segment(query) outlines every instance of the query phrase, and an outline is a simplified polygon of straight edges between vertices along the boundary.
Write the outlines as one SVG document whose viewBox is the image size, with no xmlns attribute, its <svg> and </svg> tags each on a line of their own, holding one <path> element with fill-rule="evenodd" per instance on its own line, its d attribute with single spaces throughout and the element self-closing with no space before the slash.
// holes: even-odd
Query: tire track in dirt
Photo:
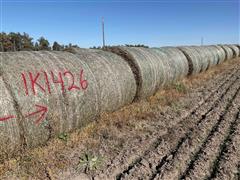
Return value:
<svg viewBox="0 0 240 180">
<path fill-rule="evenodd" d="M 220 89 L 224 89 L 225 90 L 219 92 L 218 89 L 207 100 L 202 104 L 205 104 L 199 107 L 199 108 L 192 112 L 190 116 L 186 118 L 192 123 L 181 125 L 183 126 L 176 125 L 178 126 L 171 129 L 170 129 L 168 134 L 164 137 L 165 136 L 161 137 L 158 141 L 158 144 L 155 149 L 150 149 L 145 153 L 145 157 L 143 157 L 139 160 L 133 165 L 129 166 L 128 169 L 127 169 L 117 176 L 117 179 L 125 178 L 127 179 L 131 179 L 131 177 L 136 177 L 143 178 L 146 176 L 150 176 L 154 170 L 157 165 L 157 169 L 161 167 L 163 162 L 164 165 L 168 159 L 172 157 L 175 153 L 175 151 L 170 151 L 175 147 L 173 146 L 178 146 L 174 149 L 178 149 L 181 145 L 185 138 L 184 137 L 185 132 L 190 130 L 190 132 L 192 131 L 191 127 L 188 125 L 190 124 L 194 127 L 192 120 L 196 116 L 201 119 L 205 118 L 207 114 L 211 112 L 217 104 L 219 104 L 221 100 L 224 96 L 226 92 L 230 89 L 231 85 L 234 84 L 237 78 L 236 73 L 229 83 L 224 84 L 227 87 L 221 86 L 220 85 Z M 162 162 L 161 160 L 160 164 L 156 165 L 158 163 L 157 159 L 161 159 L 162 157 Z M 184 135 L 183 136 L 179 138 L 180 134 Z M 170 152 L 169 151 L 172 152 L 168 155 L 165 154 Z M 178 132 L 175 130 L 178 129 Z M 159 144 L 161 144 L 160 148 Z M 173 141 L 175 142 L 170 142 Z"/>
<path fill-rule="evenodd" d="M 152 137 L 144 143 L 144 147 L 142 143 L 137 146 L 135 146 L 133 150 L 126 152 L 125 151 L 121 152 L 119 156 L 112 160 L 109 166 L 103 171 L 97 175 L 94 179 L 103 179 L 110 176 L 110 177 L 114 178 L 115 175 L 118 174 L 118 178 L 122 179 L 119 177 L 123 174 L 127 174 L 137 165 L 143 162 L 140 161 L 144 161 L 144 157 L 148 155 L 153 149 L 157 149 L 157 148 L 162 142 L 160 140 L 163 135 L 158 132 L 156 132 Z M 217 76 L 215 80 L 214 78 L 208 87 L 203 89 L 208 92 L 202 100 L 187 113 L 180 117 L 178 121 L 182 121 L 183 120 L 189 116 L 191 117 L 192 116 L 198 114 L 199 109 L 203 109 L 207 105 L 208 105 L 208 107 L 210 102 L 214 108 L 214 106 L 215 101 L 219 98 L 219 94 L 223 95 L 226 91 L 218 91 L 222 89 L 225 89 L 230 86 L 234 78 L 236 78 L 237 70 L 237 68 L 234 68 L 227 71 L 223 74 Z M 203 107 L 202 107 L 204 103 L 206 105 Z M 222 77 L 224 77 L 224 81 L 223 79 Z M 130 154 L 128 153 L 131 152 Z"/>
<path fill-rule="evenodd" d="M 214 163 L 214 167 L 210 176 L 208 179 L 233 179 L 237 179 L 237 175 L 240 171 L 239 167 L 240 163 L 239 164 L 240 156 L 240 129 L 240 107 L 238 110 L 238 117 L 234 123 L 232 123 L 230 130 L 229 135 L 225 140 L 224 145 L 223 143 L 222 149 Z"/>
<path fill-rule="evenodd" d="M 239 90 L 240 90 L 240 86 L 238 84 L 238 89 L 237 94 L 234 95 L 233 100 L 233 101 L 228 103 L 227 108 L 223 111 L 221 112 L 217 112 L 218 115 L 220 113 L 220 115 L 217 122 L 213 127 L 211 131 L 207 137 L 204 141 L 203 144 L 193 157 L 188 168 L 185 172 L 181 179 L 204 179 L 208 177 L 211 173 L 211 169 L 212 169 L 214 165 L 214 161 L 217 159 L 217 155 L 221 152 L 221 148 L 223 145 L 225 140 L 229 135 L 232 125 L 236 123 L 238 115 L 238 111 L 240 99 L 240 95 Z M 209 121 L 213 121 L 213 119 L 209 117 Z M 191 147 L 188 148 L 191 149 Z"/>
</svg>

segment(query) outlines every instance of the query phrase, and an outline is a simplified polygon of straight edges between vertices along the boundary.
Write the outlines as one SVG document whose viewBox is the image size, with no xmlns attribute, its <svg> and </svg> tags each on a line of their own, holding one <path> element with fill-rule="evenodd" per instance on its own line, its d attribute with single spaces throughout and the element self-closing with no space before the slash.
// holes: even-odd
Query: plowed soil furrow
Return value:
<svg viewBox="0 0 240 180">
<path fill-rule="evenodd" d="M 191 115 L 186 118 L 183 122 L 179 124 L 175 127 L 169 129 L 168 134 L 159 138 L 159 146 L 155 149 L 150 149 L 142 159 L 137 162 L 137 164 L 131 166 L 125 171 L 118 175 L 118 179 L 124 178 L 126 179 L 141 178 L 145 179 L 146 177 L 150 178 L 152 173 L 156 173 L 171 159 L 172 159 L 175 154 L 177 149 L 181 146 L 184 141 L 186 141 L 186 137 L 188 137 L 188 133 L 192 131 L 195 124 L 201 123 L 202 120 L 205 119 L 208 114 L 213 111 L 214 107 L 220 104 L 224 104 L 226 100 L 222 102 L 223 98 L 228 99 L 224 94 L 235 93 L 231 91 L 231 87 L 236 81 L 236 76 L 239 75 L 238 72 L 231 79 L 231 81 L 225 84 L 221 87 L 221 91 L 217 91 L 204 102 L 203 105 L 191 113 Z M 199 120 L 200 121 L 196 121 L 196 119 Z M 220 105 L 223 106 L 225 105 Z M 159 162 L 160 159 L 160 164 Z"/>
<path fill-rule="evenodd" d="M 166 163 L 159 168 L 157 170 L 157 178 L 166 179 L 174 179 L 179 178 L 179 177 L 184 171 L 187 167 L 189 163 L 191 167 L 191 163 L 190 162 L 192 158 L 195 159 L 194 154 L 201 149 L 201 144 L 206 142 L 206 139 L 211 136 L 218 126 L 222 121 L 223 117 L 227 112 L 233 101 L 236 95 L 239 90 L 239 79 L 231 88 L 231 89 L 222 100 L 222 101 L 211 113 L 207 114 L 205 118 L 203 119 L 197 119 L 195 120 L 200 122 L 199 123 L 193 130 L 189 132 L 187 137 L 186 139 L 182 144 L 174 155 L 173 159 L 171 160 L 166 161 Z"/>
<path fill-rule="evenodd" d="M 114 178 L 115 176 L 120 179 L 129 175 L 138 173 L 136 170 L 138 166 L 150 166 L 146 168 L 150 170 L 149 175 L 152 174 L 152 170 L 157 166 L 159 158 L 158 151 L 164 152 L 161 147 L 164 146 L 168 147 L 168 144 L 164 144 L 169 140 L 178 138 L 180 136 L 173 137 L 168 135 L 168 137 L 162 138 L 163 135 L 157 132 L 149 139 L 152 139 L 147 141 L 143 144 L 139 144 L 139 146 L 135 147 L 129 153 L 129 149 L 126 155 L 124 151 L 110 163 L 109 167 L 105 169 L 102 173 L 98 174 L 98 176 L 95 176 L 95 179 L 105 179 L 107 174 L 108 174 L 107 178 Z M 232 69 L 224 75 L 224 80 L 219 76 L 217 81 L 213 81 L 209 87 L 209 89 L 204 89 L 209 92 L 197 105 L 190 110 L 188 114 L 185 115 L 178 119 L 179 122 L 184 120 L 185 121 L 193 121 L 188 125 L 193 125 L 194 121 L 190 120 L 194 117 L 205 118 L 206 114 L 212 111 L 216 104 L 220 103 L 219 99 L 223 97 L 226 92 L 228 92 L 231 86 L 235 82 L 239 72 L 237 69 Z M 158 160 L 155 161 L 155 165 L 151 166 L 151 163 L 145 160 L 149 158 L 154 159 L 155 156 L 158 156 Z M 177 132 L 183 134 L 188 130 L 192 126 L 186 126 L 186 123 L 179 129 L 183 128 L 182 132 Z M 140 168 L 140 174 L 145 173 Z M 171 134 L 171 130 L 170 128 L 168 134 Z M 133 150 L 137 148 L 139 150 Z M 135 171 L 137 173 L 131 173 Z"/>
<path fill-rule="evenodd" d="M 229 137 L 226 139 L 225 143 L 222 148 L 222 150 L 219 154 L 218 157 L 215 162 L 211 175 L 208 179 L 222 179 L 226 180 L 231 179 L 237 179 L 237 176 L 239 172 L 240 150 L 240 112 L 239 110 L 237 120 L 232 125 Z"/>
<path fill-rule="evenodd" d="M 200 145 L 206 141 L 205 139 L 211 137 L 212 133 L 215 131 L 218 126 L 225 126 L 222 128 L 226 131 L 228 130 L 227 128 L 230 124 L 230 122 L 225 123 L 225 121 L 222 122 L 223 117 L 228 111 L 229 106 L 231 105 L 231 101 L 227 101 L 228 104 L 226 108 L 226 110 L 224 106 L 215 107 L 217 108 L 205 118 L 203 123 L 193 130 L 187 141 L 185 141 L 179 149 L 175 156 L 175 158 L 162 168 L 162 170 L 159 169 L 159 173 L 157 177 L 161 177 L 163 179 L 174 179 L 179 178 L 179 176 L 185 169 L 196 152 L 200 150 Z M 240 86 L 236 82 L 235 87 L 237 88 Z M 220 139 L 224 137 L 218 136 L 217 135 L 218 139 Z M 225 116 L 229 115 L 230 117 L 229 113 Z M 222 114 L 219 113 L 222 112 Z"/>
<path fill-rule="evenodd" d="M 230 109 L 226 109 L 225 114 L 221 115 L 219 120 L 215 126 L 213 128 L 211 132 L 200 149 L 196 154 L 193 160 L 191 161 L 190 166 L 187 172 L 186 173 L 186 179 L 190 178 L 193 179 L 204 179 L 211 175 L 211 171 L 214 167 L 214 163 L 217 158 L 217 156 L 221 151 L 222 146 L 223 146 L 225 141 L 227 138 L 232 127 L 231 125 L 236 123 L 239 108 L 240 102 L 240 95 L 238 92 L 238 94 L 234 101 L 233 100 L 233 105 Z"/>
</svg>

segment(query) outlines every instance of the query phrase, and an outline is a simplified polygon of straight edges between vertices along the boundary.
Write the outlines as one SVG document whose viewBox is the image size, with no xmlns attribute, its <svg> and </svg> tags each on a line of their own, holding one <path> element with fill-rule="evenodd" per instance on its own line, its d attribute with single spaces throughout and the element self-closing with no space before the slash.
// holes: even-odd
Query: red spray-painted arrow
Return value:
<svg viewBox="0 0 240 180">
<path fill-rule="evenodd" d="M 8 116 L 6 117 L 0 118 L 0 121 L 6 121 L 10 119 L 15 118 L 15 116 Z"/>
<path fill-rule="evenodd" d="M 41 114 L 41 116 L 35 121 L 35 125 L 36 123 L 38 125 L 44 118 L 48 110 L 48 108 L 44 106 L 36 105 L 34 106 L 36 106 L 38 110 L 25 116 L 26 117 L 34 116 L 34 115 L 42 113 Z"/>
<path fill-rule="evenodd" d="M 37 111 L 36 111 L 25 116 L 26 117 L 35 116 L 33 115 L 39 114 L 41 113 L 40 117 L 35 121 L 35 125 L 36 124 L 38 125 L 44 118 L 48 110 L 48 108 L 44 106 L 36 105 L 35 106 L 37 107 Z M 17 117 L 11 115 L 6 117 L 0 118 L 0 121 L 6 121 Z"/>
</svg>

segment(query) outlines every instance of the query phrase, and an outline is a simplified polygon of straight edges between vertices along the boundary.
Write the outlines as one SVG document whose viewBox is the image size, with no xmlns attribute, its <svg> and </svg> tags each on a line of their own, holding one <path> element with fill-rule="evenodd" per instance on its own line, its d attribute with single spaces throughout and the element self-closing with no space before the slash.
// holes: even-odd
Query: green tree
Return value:
<svg viewBox="0 0 240 180">
<path fill-rule="evenodd" d="M 28 35 L 28 34 L 24 32 L 22 36 L 21 34 L 21 37 L 20 50 L 34 50 L 34 45 L 32 44 L 34 44 L 32 40 L 34 39 Z"/>
<path fill-rule="evenodd" d="M 39 50 L 51 50 L 51 48 L 50 48 L 48 40 L 43 37 L 41 37 L 38 39 L 39 45 Z"/>
<path fill-rule="evenodd" d="M 62 46 L 55 41 L 53 44 L 52 49 L 53 50 L 57 51 L 61 51 L 62 50 Z"/>
</svg>

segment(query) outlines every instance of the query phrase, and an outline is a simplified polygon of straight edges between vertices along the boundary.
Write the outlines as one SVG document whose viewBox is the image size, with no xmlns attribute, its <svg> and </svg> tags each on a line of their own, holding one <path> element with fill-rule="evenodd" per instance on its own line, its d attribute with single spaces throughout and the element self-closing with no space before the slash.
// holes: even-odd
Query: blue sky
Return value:
<svg viewBox="0 0 240 180">
<path fill-rule="evenodd" d="M 101 35 L 101 18 L 104 17 L 105 21 L 106 45 L 131 44 L 144 44 L 156 47 L 170 45 L 179 45 L 200 44 L 202 36 L 204 39 L 204 44 L 227 43 L 239 43 L 240 39 L 240 35 L 239 31 L 240 21 L 239 13 L 240 5 L 239 0 L 212 1 L 206 0 L 188 0 L 182 1 L 174 0 L 136 1 L 130 0 L 126 1 L 85 1 L 74 1 L 60 0 L 56 1 L 34 0 L 2 0 L 1 5 L 1 31 L 8 32 L 26 32 L 36 39 L 42 36 L 46 37 L 51 43 L 56 40 L 60 43 L 66 44 L 70 43 L 77 44 L 81 47 L 99 46 L 102 42 Z"/>
</svg>

